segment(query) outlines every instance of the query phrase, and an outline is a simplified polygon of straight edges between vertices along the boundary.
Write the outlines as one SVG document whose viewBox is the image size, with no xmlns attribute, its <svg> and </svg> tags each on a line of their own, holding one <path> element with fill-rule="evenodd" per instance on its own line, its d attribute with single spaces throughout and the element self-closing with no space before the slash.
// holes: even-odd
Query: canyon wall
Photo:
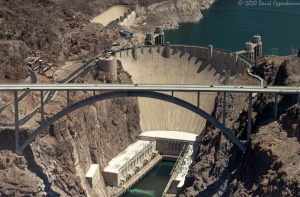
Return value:
<svg viewBox="0 0 300 197">
<path fill-rule="evenodd" d="M 31 144 L 24 152 L 24 157 L 15 156 L 12 152 L 14 143 L 12 139 L 13 131 L 1 131 L 1 143 L 0 172 L 0 195 L 9 196 L 13 196 L 18 192 L 22 195 L 34 195 L 41 194 L 69 196 L 107 196 L 106 190 L 106 186 L 101 175 L 101 181 L 94 191 L 91 189 L 84 177 L 91 163 L 99 163 L 101 170 L 107 165 L 108 161 L 122 151 L 129 145 L 134 142 L 141 131 L 139 123 L 139 110 L 136 98 L 118 98 L 120 99 L 105 100 L 82 108 L 68 115 L 54 124 Z M 86 76 L 78 80 L 82 82 L 95 83 L 111 82 L 116 83 L 131 83 L 130 76 L 119 67 L 117 81 L 112 81 L 112 76 L 101 71 L 94 70 Z M 62 109 L 66 104 L 66 96 L 60 93 L 56 98 L 58 102 L 47 105 L 46 114 L 48 116 Z M 81 98 L 92 96 L 92 92 L 71 94 L 71 102 L 75 102 Z M 23 135 L 27 135 L 26 133 L 31 131 L 23 130 Z M 28 179 L 27 183 L 22 181 Z"/>
<path fill-rule="evenodd" d="M 255 195 L 260 196 L 300 196 L 300 173 L 295 169 L 299 169 L 299 153 L 300 149 L 299 140 L 299 105 L 296 95 L 279 96 L 278 112 L 279 116 L 277 120 L 274 119 L 274 99 L 272 95 L 259 95 L 254 99 L 253 124 L 253 128 L 250 142 L 247 153 L 243 154 L 225 137 L 215 128 L 209 125 L 202 144 L 199 148 L 199 154 L 188 175 L 185 184 L 185 188 L 179 196 L 251 196 Z M 298 77 L 300 73 L 299 66 L 299 61 L 293 57 L 269 57 L 260 60 L 254 69 L 254 73 L 261 76 L 267 81 L 269 85 L 290 85 L 299 86 L 300 82 Z M 234 107 L 238 107 L 234 113 L 229 111 L 227 120 L 227 126 L 236 132 L 241 140 L 246 140 L 247 116 L 247 104 L 246 97 L 237 97 L 233 95 L 235 102 Z M 214 116 L 220 119 L 222 98 L 220 96 L 217 100 Z"/>
</svg>

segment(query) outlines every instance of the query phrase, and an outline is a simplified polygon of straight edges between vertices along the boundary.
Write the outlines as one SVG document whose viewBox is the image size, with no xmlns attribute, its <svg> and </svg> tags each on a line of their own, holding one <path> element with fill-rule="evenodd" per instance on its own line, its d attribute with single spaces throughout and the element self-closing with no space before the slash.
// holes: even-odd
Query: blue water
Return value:
<svg viewBox="0 0 300 197">
<path fill-rule="evenodd" d="M 300 5 L 278 7 L 275 5 L 268 6 L 256 5 L 245 5 L 246 1 L 244 1 L 244 5 L 240 5 L 238 4 L 240 0 L 217 0 L 209 10 L 203 11 L 204 18 L 198 23 L 186 23 L 180 24 L 180 29 L 174 30 L 166 31 L 166 40 L 174 44 L 208 45 L 212 44 L 217 48 L 222 48 L 233 51 L 236 51 L 244 48 L 244 43 L 251 40 L 254 34 L 259 34 L 262 36 L 263 44 L 263 53 L 266 54 L 290 55 L 293 47 L 296 52 L 300 46 Z M 300 0 L 290 0 L 290 2 L 300 2 Z M 261 0 L 261 2 L 268 2 L 271 0 Z"/>
<path fill-rule="evenodd" d="M 164 189 L 168 182 L 170 177 L 170 173 L 175 163 L 171 161 L 162 161 L 156 166 L 143 178 L 123 195 L 122 197 L 161 197 Z"/>
</svg>

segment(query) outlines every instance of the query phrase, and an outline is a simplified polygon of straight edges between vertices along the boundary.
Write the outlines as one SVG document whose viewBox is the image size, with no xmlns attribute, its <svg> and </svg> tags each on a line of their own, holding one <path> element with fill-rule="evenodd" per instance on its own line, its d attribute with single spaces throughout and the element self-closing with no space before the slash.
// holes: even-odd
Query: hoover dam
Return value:
<svg viewBox="0 0 300 197">
<path fill-rule="evenodd" d="M 143 47 L 135 48 L 118 52 L 115 55 L 117 59 L 125 70 L 132 76 L 132 80 L 134 84 L 191 84 L 216 85 L 225 84 L 231 77 L 239 74 L 251 67 L 250 63 L 233 53 L 229 53 L 216 49 L 205 47 L 171 45 L 156 47 Z M 179 106 L 151 99 L 143 98 L 138 98 L 140 113 L 140 123 L 143 132 L 148 131 L 179 131 L 197 134 L 201 134 L 206 124 L 205 120 L 197 115 Z M 176 96 L 195 105 L 200 104 L 200 108 L 209 113 L 213 112 L 216 94 L 214 93 L 205 93 L 198 95 L 195 93 L 182 93 L 178 92 Z M 257 85 L 260 85 L 260 81 L 257 79 Z"/>
<path fill-rule="evenodd" d="M 145 45 L 103 52 L 78 68 L 59 84 L 33 84 L 37 81 L 32 79 L 32 84 L 8 85 L 0 85 L 0 91 L 12 91 L 14 96 L 13 104 L 15 119 L 14 125 L 15 129 L 15 150 L 17 154 L 22 155 L 31 143 L 39 144 L 39 138 L 45 130 L 57 121 L 81 108 L 104 100 L 122 97 L 136 97 L 138 110 L 135 120 L 139 120 L 140 132 L 137 140 L 133 140 L 127 147 L 101 166 L 96 160 L 85 163 L 85 168 L 81 169 L 81 180 L 88 182 L 88 188 L 102 196 L 119 196 L 144 195 L 142 190 L 135 194 L 130 189 L 154 168 L 154 172 L 158 170 L 155 166 L 169 166 L 170 176 L 165 177 L 159 186 L 159 194 L 154 193 L 149 196 L 176 196 L 181 192 L 185 185 L 188 172 L 197 155 L 197 148 L 207 132 L 208 122 L 216 128 L 235 146 L 239 148 L 239 154 L 245 154 L 252 130 L 252 122 L 253 100 L 259 94 L 273 94 L 275 99 L 274 117 L 278 118 L 278 94 L 299 94 L 299 87 L 267 87 L 264 80 L 259 76 L 252 73 L 256 60 L 262 56 L 262 40 L 260 35 L 254 35 L 251 42 L 246 42 L 244 49 L 234 52 L 216 48 L 212 45 L 206 46 L 173 45 L 165 41 L 164 32 L 158 27 L 154 36 L 147 34 L 145 40 Z M 237 94 L 248 106 L 248 117 L 240 123 L 248 125 L 241 137 L 237 134 L 234 128 L 228 128 L 226 122 L 227 114 L 231 109 L 234 114 L 238 108 L 227 108 L 229 101 L 231 106 L 237 104 L 233 94 Z M 30 92 L 39 91 L 40 105 L 35 108 L 33 112 L 26 117 L 19 119 L 19 101 L 18 92 L 24 92 L 25 96 Z M 93 69 L 100 72 L 104 72 L 113 77 L 110 84 L 66 84 L 71 80 L 89 75 Z M 59 111 L 53 111 L 51 116 L 45 117 L 48 103 L 66 91 L 66 106 Z M 39 112 L 41 116 L 40 125 L 25 137 L 20 134 L 20 127 L 36 115 Z M 132 84 L 116 84 L 121 68 L 127 73 Z M 222 122 L 212 115 L 218 106 L 217 98 L 222 98 L 221 112 Z M 71 97 L 71 92 L 89 92 L 93 93 L 74 101 Z M 244 81 L 232 82 L 241 76 Z M 31 77 L 36 78 L 35 73 L 31 72 Z M 48 96 L 44 97 L 44 92 L 48 92 Z M 114 126 L 119 124 L 113 121 Z M 56 106 L 55 101 L 51 106 Z M 167 162 L 173 161 L 174 165 Z"/>
<path fill-rule="evenodd" d="M 14 91 L 15 99 L 14 105 L 16 117 L 15 121 L 16 139 L 16 152 L 21 155 L 26 147 L 31 143 L 49 126 L 66 115 L 80 108 L 98 101 L 118 97 L 137 96 L 139 111 L 139 118 L 141 130 L 140 139 L 129 146 L 110 161 L 100 174 L 98 163 L 91 164 L 85 176 L 91 188 L 96 188 L 100 180 L 104 180 L 106 185 L 112 188 L 108 196 L 119 196 L 132 186 L 163 159 L 177 161 L 172 170 L 172 176 L 163 193 L 177 194 L 184 183 L 185 177 L 196 153 L 195 148 L 201 141 L 202 136 L 205 132 L 207 120 L 217 127 L 244 152 L 246 148 L 231 131 L 227 129 L 224 120 L 222 126 L 210 115 L 215 108 L 216 98 L 219 94 L 224 93 L 223 117 L 225 121 L 226 115 L 226 97 L 230 97 L 231 92 L 248 92 L 251 100 L 257 91 L 262 92 L 280 91 L 282 93 L 295 93 L 296 89 L 283 90 L 278 87 L 273 89 L 264 90 L 262 79 L 250 72 L 253 65 L 253 60 L 261 55 L 262 44 L 260 36 L 255 35 L 252 43 L 247 42 L 244 50 L 237 52 L 231 52 L 220 49 L 215 49 L 211 44 L 207 47 L 165 44 L 154 46 L 135 46 L 131 48 L 105 53 L 95 59 L 93 64 L 96 69 L 110 73 L 116 79 L 120 67 L 130 75 L 133 85 L 71 85 L 63 84 L 59 85 L 51 84 L 47 85 L 37 84 L 25 86 L 19 85 L 3 85 L 0 89 Z M 27 139 L 19 141 L 18 92 L 24 89 L 31 91 L 42 91 L 40 108 L 42 125 L 34 131 Z M 56 94 L 67 89 L 67 107 L 47 120 L 44 120 L 45 109 L 43 95 L 43 91 L 49 91 Z M 70 91 L 92 91 L 94 95 L 89 98 L 82 99 L 76 103 L 69 104 Z M 242 84 L 251 86 L 226 86 L 234 77 L 243 74 L 252 79 L 252 84 Z M 186 106 L 188 105 L 201 110 L 199 113 Z M 85 69 L 90 69 L 90 66 L 82 66 L 83 74 Z M 249 99 L 249 109 L 253 108 L 252 103 Z M 98 94 L 99 90 L 109 92 Z M 251 121 L 251 116 L 247 122 Z"/>
<path fill-rule="evenodd" d="M 297 18 L 299 7 L 248 7 L 243 0 L 145 0 L 139 1 L 100 0 L 23 1 L 12 1 L 1 1 L 0 22 L 4 27 L 0 32 L 0 196 L 54 196 L 123 197 L 270 196 L 300 196 L 299 146 L 300 136 L 300 89 L 299 85 L 300 59 Z"/>
</svg>

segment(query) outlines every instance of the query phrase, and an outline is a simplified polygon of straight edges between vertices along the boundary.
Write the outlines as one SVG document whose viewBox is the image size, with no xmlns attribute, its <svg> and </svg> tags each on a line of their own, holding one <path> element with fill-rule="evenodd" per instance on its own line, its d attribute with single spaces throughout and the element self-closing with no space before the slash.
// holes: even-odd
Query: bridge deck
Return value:
<svg viewBox="0 0 300 197">
<path fill-rule="evenodd" d="M 0 91 L 15 91 L 13 90 L 21 91 L 30 90 L 35 91 L 46 90 L 64 91 L 68 90 L 75 91 L 91 91 L 95 90 L 102 91 L 169 91 L 192 92 L 198 91 L 203 92 L 241 92 L 264 93 L 274 93 L 295 94 L 300 93 L 300 87 L 274 86 L 269 86 L 265 87 L 261 86 L 227 86 L 193 85 L 186 85 L 180 84 L 176 85 L 146 84 L 88 84 L 13 84 L 15 85 L 7 84 L 0 84 Z"/>
</svg>

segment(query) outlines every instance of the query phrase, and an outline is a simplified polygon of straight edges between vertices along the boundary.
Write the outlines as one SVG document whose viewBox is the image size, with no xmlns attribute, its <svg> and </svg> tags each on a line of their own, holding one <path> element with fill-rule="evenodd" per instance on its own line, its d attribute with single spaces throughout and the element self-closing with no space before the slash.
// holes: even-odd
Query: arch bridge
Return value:
<svg viewBox="0 0 300 197">
<path fill-rule="evenodd" d="M 225 126 L 226 112 L 226 93 L 248 93 L 248 113 L 247 142 L 251 133 L 252 111 L 252 97 L 258 93 L 266 93 L 273 94 L 275 99 L 275 112 L 274 117 L 277 118 L 277 111 L 278 95 L 287 94 L 291 94 L 298 95 L 298 101 L 300 101 L 300 87 L 276 87 L 272 86 L 268 87 L 258 86 L 224 86 L 190 85 L 143 85 L 131 84 L 127 85 L 123 84 L 68 84 L 18 84 L 16 85 L 0 85 L 0 93 L 4 91 L 9 91 L 14 93 L 15 126 L 15 150 L 17 154 L 21 154 L 28 145 L 33 142 L 38 135 L 42 133 L 45 129 L 56 121 L 68 114 L 80 108 L 102 100 L 123 97 L 145 97 L 164 101 L 178 105 L 197 114 L 205 119 L 217 128 L 219 128 L 241 151 L 246 152 L 246 145 L 239 140 L 235 135 L 234 132 Z M 39 91 L 41 98 L 40 112 L 41 116 L 41 125 L 36 129 L 25 139 L 21 140 L 19 136 L 19 115 L 18 92 L 22 92 L 25 91 Z M 193 92 L 197 94 L 199 99 L 201 93 L 224 93 L 223 118 L 222 122 L 220 122 L 211 115 L 200 108 L 200 101 L 195 105 L 188 102 L 175 96 L 175 92 Z M 67 106 L 62 110 L 45 121 L 44 114 L 43 92 L 46 91 L 64 91 L 67 95 Z M 93 96 L 81 100 L 74 104 L 70 104 L 69 99 L 69 91 L 74 91 L 78 92 L 83 91 L 93 91 Z M 104 93 L 97 94 L 97 91 L 101 91 Z"/>
</svg>

